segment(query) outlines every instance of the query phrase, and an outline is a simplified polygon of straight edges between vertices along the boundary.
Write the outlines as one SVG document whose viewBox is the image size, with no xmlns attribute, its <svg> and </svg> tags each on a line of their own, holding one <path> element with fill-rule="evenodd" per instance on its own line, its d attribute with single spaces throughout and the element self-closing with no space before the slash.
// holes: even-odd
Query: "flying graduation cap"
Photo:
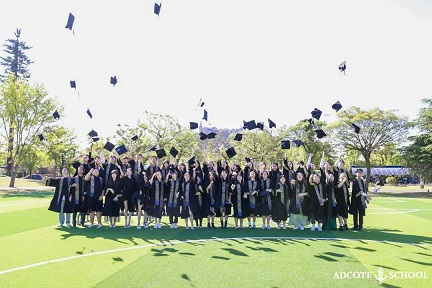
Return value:
<svg viewBox="0 0 432 288">
<path fill-rule="evenodd" d="M 157 149 L 157 145 L 155 145 L 148 150 L 150 151 L 156 151 Z"/>
<path fill-rule="evenodd" d="M 137 139 L 139 138 L 138 135 L 135 134 L 131 139 L 133 141 L 139 140 Z"/>
<path fill-rule="evenodd" d="M 345 74 L 346 66 L 346 61 L 344 61 L 339 65 L 338 70 L 339 68 L 340 72 L 344 72 L 344 75 L 347 75 Z"/>
<path fill-rule="evenodd" d="M 234 138 L 234 140 L 239 141 L 243 140 L 242 139 L 243 134 L 239 133 L 237 133 Z"/>
<path fill-rule="evenodd" d="M 322 111 L 316 108 L 311 112 L 312 117 L 318 120 L 319 120 L 322 114 Z"/>
<path fill-rule="evenodd" d="M 194 122 L 190 122 L 190 129 L 193 130 L 198 128 L 198 123 Z"/>
<path fill-rule="evenodd" d="M 120 155 L 121 155 L 127 152 L 127 150 L 125 146 L 123 145 L 116 147 L 115 149 L 119 156 Z"/>
<path fill-rule="evenodd" d="M 256 122 L 256 127 L 260 129 L 262 131 L 264 131 L 264 123 L 262 122 L 258 122 L 257 124 Z"/>
<path fill-rule="evenodd" d="M 235 156 L 237 154 L 234 148 L 235 147 L 230 147 L 230 148 L 226 150 L 226 153 L 229 158 L 231 158 Z"/>
<path fill-rule="evenodd" d="M 70 87 L 74 89 L 76 89 L 76 81 L 75 80 L 71 80 L 70 83 Z"/>
<path fill-rule="evenodd" d="M 205 109 L 204 111 L 203 118 L 201 118 L 205 120 L 208 121 L 208 113 Z"/>
<path fill-rule="evenodd" d="M 161 7 L 161 3 L 159 4 L 155 3 L 154 6 L 154 13 L 159 16 Z"/>
<path fill-rule="evenodd" d="M 110 80 L 110 85 L 111 83 L 114 87 L 117 83 L 117 79 L 115 75 L 114 77 L 111 77 Z"/>
<path fill-rule="evenodd" d="M 75 20 L 75 16 L 71 13 L 69 13 L 69 14 L 66 26 L 64 27 L 70 30 L 74 33 L 73 29 L 72 31 L 74 20 Z"/>
<path fill-rule="evenodd" d="M 315 131 L 317 135 L 318 140 L 319 139 L 323 139 L 322 138 L 328 135 L 321 129 L 316 129 Z"/>
<path fill-rule="evenodd" d="M 243 128 L 245 129 L 252 130 L 257 128 L 257 124 L 256 124 L 255 120 L 252 120 L 247 122 L 243 121 L 244 125 Z"/>
<path fill-rule="evenodd" d="M 353 122 L 352 124 L 352 128 L 354 133 L 359 134 L 361 128 L 355 124 Z"/>
<path fill-rule="evenodd" d="M 284 149 L 290 149 L 290 141 L 288 140 L 284 140 L 282 141 L 281 142 L 281 148 Z"/>
<path fill-rule="evenodd" d="M 95 130 L 91 130 L 88 134 L 91 138 L 93 142 L 95 142 L 99 141 L 99 137 L 97 132 Z"/>
<path fill-rule="evenodd" d="M 57 120 L 60 118 L 60 115 L 57 110 L 53 113 L 53 116 L 56 121 Z"/>
<path fill-rule="evenodd" d="M 86 112 L 90 118 L 93 118 L 93 116 L 89 108 L 87 108 L 87 112 Z"/>
<path fill-rule="evenodd" d="M 39 140 L 42 141 L 45 139 L 43 135 L 44 134 L 38 134 Z"/>
<path fill-rule="evenodd" d="M 270 128 L 276 128 L 276 123 L 274 122 L 270 119 L 268 119 L 269 127 Z"/>
<path fill-rule="evenodd" d="M 299 146 L 304 145 L 304 142 L 300 140 L 293 140 L 292 142 L 294 143 L 296 147 L 301 147 Z"/>
<path fill-rule="evenodd" d="M 105 149 L 110 152 L 112 152 L 113 148 L 114 150 L 115 145 L 108 141 L 103 147 Z"/>
<path fill-rule="evenodd" d="M 338 101 L 336 103 L 332 105 L 332 109 L 336 110 L 337 113 L 342 107 L 341 103 Z"/>
<path fill-rule="evenodd" d="M 169 152 L 170 155 L 175 158 L 178 154 L 179 153 L 177 149 L 174 147 L 172 147 Z"/>
<path fill-rule="evenodd" d="M 213 132 L 211 132 L 207 134 L 203 133 L 205 132 L 200 132 L 199 137 L 200 135 L 200 140 L 211 139 L 215 138 L 215 137 L 217 134 Z"/>
<path fill-rule="evenodd" d="M 167 156 L 166 151 L 162 148 L 157 150 L 156 151 L 157 157 L 160 159 Z"/>
</svg>

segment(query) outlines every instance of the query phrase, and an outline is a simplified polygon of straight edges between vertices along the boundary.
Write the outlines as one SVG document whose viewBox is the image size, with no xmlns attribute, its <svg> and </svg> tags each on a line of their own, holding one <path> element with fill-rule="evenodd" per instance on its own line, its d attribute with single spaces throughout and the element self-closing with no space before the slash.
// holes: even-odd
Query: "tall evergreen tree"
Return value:
<svg viewBox="0 0 432 288">
<path fill-rule="evenodd" d="M 20 41 L 21 33 L 21 29 L 17 29 L 15 33 L 15 39 L 6 39 L 7 44 L 3 44 L 4 49 L 2 50 L 7 53 L 7 57 L 0 57 L 1 61 L 0 65 L 4 66 L 5 70 L 3 75 L 0 75 L 0 80 L 3 82 L 9 73 L 13 73 L 15 76 L 15 78 L 22 77 L 26 79 L 30 78 L 30 73 L 28 69 L 28 66 L 33 63 L 27 56 L 25 53 L 28 50 L 32 48 L 32 47 L 27 46 L 26 42 Z"/>
<path fill-rule="evenodd" d="M 26 79 L 30 78 L 30 73 L 28 69 L 28 66 L 33 63 L 27 56 L 25 53 L 28 50 L 32 48 L 32 47 L 27 46 L 26 42 L 20 41 L 21 33 L 21 29 L 17 29 L 15 33 L 15 39 L 7 39 L 6 41 L 7 43 L 2 46 L 6 48 L 3 51 L 7 53 L 7 57 L 0 57 L 1 61 L 0 65 L 4 66 L 5 70 L 3 75 L 0 74 L 0 82 L 5 81 L 8 75 L 11 74 L 15 75 L 14 79 L 22 78 Z M 11 138 L 8 140 L 7 165 L 7 169 L 9 173 L 11 173 L 12 165 L 12 153 L 14 146 L 14 131 L 15 123 L 9 123 L 9 134 Z"/>
</svg>

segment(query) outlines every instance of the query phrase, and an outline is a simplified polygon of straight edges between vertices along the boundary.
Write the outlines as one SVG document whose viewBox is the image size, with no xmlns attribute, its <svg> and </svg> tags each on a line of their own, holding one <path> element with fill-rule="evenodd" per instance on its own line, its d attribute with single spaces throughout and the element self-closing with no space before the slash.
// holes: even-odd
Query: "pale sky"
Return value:
<svg viewBox="0 0 432 288">
<path fill-rule="evenodd" d="M 299 120 L 308 118 L 315 107 L 327 114 L 320 119 L 330 122 L 336 118 L 330 105 L 339 100 L 344 107 L 357 106 L 364 108 L 398 109 L 399 114 L 415 118 L 421 105 L 420 99 L 432 96 L 432 59 L 432 1 L 413 0 L 311 1 L 199 0 L 163 0 L 160 16 L 153 14 L 154 1 L 114 1 L 108 0 L 76 1 L 36 1 L 26 0 L 2 2 L 0 13 L 0 41 L 11 38 L 16 28 L 22 28 L 22 39 L 33 47 L 27 55 L 36 62 L 30 66 L 32 81 L 43 82 L 48 92 L 66 107 L 60 123 L 74 129 L 80 139 L 85 139 L 87 133 L 94 128 L 102 137 L 113 137 L 118 123 L 134 125 L 146 110 L 172 115 L 186 126 L 190 121 L 199 122 L 203 110 L 194 111 L 200 98 L 204 100 L 210 123 L 220 128 L 242 127 L 242 120 L 266 121 L 270 117 L 278 126 L 296 124 Z M 75 16 L 74 34 L 65 27 L 69 11 Z M 338 65 L 346 59 L 347 64 L 346 76 L 339 72 Z M 115 74 L 119 83 L 114 87 L 108 82 Z M 70 88 L 69 81 L 76 79 L 77 91 Z M 89 107 L 94 116 L 91 120 L 85 112 Z"/>
</svg>

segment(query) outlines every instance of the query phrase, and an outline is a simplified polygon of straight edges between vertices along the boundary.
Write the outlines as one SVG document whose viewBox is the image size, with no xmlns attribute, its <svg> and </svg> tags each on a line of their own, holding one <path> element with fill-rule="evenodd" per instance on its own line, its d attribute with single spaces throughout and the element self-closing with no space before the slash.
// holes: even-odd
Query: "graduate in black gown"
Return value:
<svg viewBox="0 0 432 288">
<path fill-rule="evenodd" d="M 291 180 L 296 178 L 296 173 L 294 169 L 294 165 L 292 161 L 285 159 L 284 158 L 284 163 L 283 170 L 282 172 L 286 179 L 287 184 L 288 183 L 291 183 Z"/>
<path fill-rule="evenodd" d="M 307 184 L 305 179 L 305 175 L 303 172 L 299 172 L 296 174 L 296 178 L 291 180 L 291 185 L 289 186 L 290 210 L 289 224 L 294 226 L 293 229 L 296 230 L 304 230 L 304 227 L 308 224 L 309 206 L 309 196 L 307 190 Z"/>
<path fill-rule="evenodd" d="M 76 227 L 77 221 L 77 216 L 80 215 L 80 222 L 81 226 L 84 226 L 85 218 L 87 210 L 85 199 L 85 192 L 84 167 L 79 165 L 76 177 L 72 177 L 72 183 L 70 188 L 70 192 L 72 196 L 73 213 L 72 222 L 73 227 Z"/>
<path fill-rule="evenodd" d="M 259 206 L 259 214 L 261 215 L 262 219 L 262 224 L 263 222 L 261 229 L 271 229 L 270 222 L 270 218 L 272 214 L 272 196 L 271 181 L 269 177 L 268 179 L 268 171 L 265 170 L 261 172 L 260 187 L 261 189 L 258 195 L 258 199 L 260 203 Z"/>
<path fill-rule="evenodd" d="M 109 217 L 110 224 L 109 228 L 115 228 L 117 219 L 120 217 L 120 208 L 119 203 L 121 200 L 121 187 L 119 173 L 115 168 L 111 173 L 111 175 L 106 186 L 105 195 L 105 201 L 103 211 L 103 215 Z"/>
<path fill-rule="evenodd" d="M 246 194 L 248 190 L 244 182 L 242 173 L 238 173 L 235 181 L 231 185 L 232 197 L 233 213 L 235 224 L 235 229 L 243 229 L 243 219 L 250 215 L 249 206 L 246 202 L 247 196 Z"/>
<path fill-rule="evenodd" d="M 166 179 L 167 186 L 165 198 L 167 199 L 167 214 L 169 217 L 170 229 L 176 229 L 178 224 L 178 218 L 180 215 L 181 200 L 180 195 L 180 187 L 181 183 L 179 178 L 178 180 L 178 175 L 177 171 L 171 170 L 168 175 Z"/>
<path fill-rule="evenodd" d="M 205 207 L 202 209 L 208 211 L 207 222 L 207 228 L 211 228 L 214 229 L 216 228 L 214 224 L 215 216 L 216 216 L 215 205 L 217 195 L 217 184 L 216 171 L 212 171 L 208 173 L 207 179 L 203 186 L 204 190 L 203 197 L 203 206 Z"/>
<path fill-rule="evenodd" d="M 184 174 L 184 180 L 181 185 L 181 189 L 180 194 L 182 199 L 182 203 L 181 218 L 185 220 L 186 229 L 189 229 L 188 221 L 190 220 L 191 225 L 190 229 L 194 229 L 194 214 L 197 214 L 198 208 L 196 194 L 198 190 L 196 182 L 193 180 L 190 172 Z"/>
<path fill-rule="evenodd" d="M 50 203 L 48 210 L 58 213 L 59 221 L 58 227 L 63 227 L 66 221 L 67 228 L 71 226 L 70 221 L 70 214 L 73 208 L 72 196 L 70 195 L 69 190 L 72 180 L 70 177 L 70 170 L 65 166 L 62 170 L 62 177 L 57 179 L 49 179 L 46 184 L 47 186 L 56 187 L 55 192 L 53 197 Z"/>
<path fill-rule="evenodd" d="M 336 219 L 337 215 L 336 212 L 337 202 L 335 188 L 334 177 L 333 173 L 330 169 L 330 165 L 327 161 L 326 166 L 324 171 L 324 175 L 326 175 L 325 185 L 324 189 L 325 207 L 325 215 L 323 229 L 326 230 L 337 230 L 336 223 Z"/>
<path fill-rule="evenodd" d="M 289 212 L 289 190 L 285 175 L 281 175 L 279 178 L 279 182 L 276 186 L 274 192 L 273 213 L 273 217 L 277 222 L 277 229 L 281 229 L 281 221 L 282 223 L 282 228 L 286 230 L 286 222 L 288 218 Z"/>
<path fill-rule="evenodd" d="M 149 196 L 149 192 L 150 188 L 149 183 L 146 172 L 143 169 L 141 172 L 137 174 L 136 180 L 138 192 L 137 199 L 136 197 L 137 217 L 138 221 L 137 225 L 137 229 L 141 229 L 141 218 L 143 218 L 143 224 L 144 228 L 148 228 L 148 214 Z"/>
<path fill-rule="evenodd" d="M 247 195 L 246 203 L 249 204 L 249 214 L 247 218 L 248 218 L 248 228 L 256 228 L 256 217 L 259 216 L 259 207 L 258 194 L 261 189 L 260 182 L 257 178 L 257 173 L 254 169 L 249 172 L 249 178 L 247 182 L 246 183 L 247 187 L 247 191 L 246 195 Z M 253 220 L 253 222 L 250 221 Z"/>
<path fill-rule="evenodd" d="M 127 228 L 131 228 L 131 221 L 132 213 L 136 211 L 135 206 L 133 202 L 133 196 L 134 194 L 137 190 L 137 184 L 136 180 L 133 176 L 132 168 L 131 167 L 127 167 L 126 172 L 126 177 L 121 178 L 121 190 L 122 198 L 124 209 L 125 224 L 124 227 Z"/>
<path fill-rule="evenodd" d="M 339 179 L 335 186 L 336 206 L 336 215 L 338 216 L 339 224 L 339 231 L 349 230 L 347 223 L 347 221 L 349 214 L 349 208 L 350 204 L 349 197 L 350 199 L 349 190 L 349 181 L 346 173 L 344 172 L 339 174 Z"/>
<path fill-rule="evenodd" d="M 314 231 L 316 227 L 314 223 L 318 222 L 317 227 L 318 231 L 322 231 L 322 226 L 324 218 L 324 185 L 326 184 L 321 182 L 321 178 L 318 174 L 314 173 L 309 176 L 308 194 L 310 199 L 309 210 L 310 215 L 309 218 L 312 224 L 311 231 Z"/>
<path fill-rule="evenodd" d="M 94 160 L 91 155 L 91 151 L 89 148 L 89 154 L 87 155 L 82 154 L 72 159 L 72 165 L 76 170 L 74 176 L 78 175 L 77 174 L 77 170 L 79 166 L 83 166 L 84 168 L 84 175 L 87 175 L 91 168 L 91 164 Z M 81 157 L 83 160 L 83 162 L 82 163 L 78 161 Z"/>
<path fill-rule="evenodd" d="M 353 214 L 354 229 L 360 231 L 363 229 L 363 218 L 365 215 L 365 211 L 367 207 L 367 203 L 369 203 L 370 199 L 369 195 L 367 193 L 366 185 L 364 179 L 362 178 L 363 170 L 359 167 L 356 171 L 356 177 L 353 181 L 353 183 L 350 204 L 350 214 Z"/>
<path fill-rule="evenodd" d="M 150 215 L 155 218 L 155 222 L 154 227 L 156 229 L 161 228 L 161 223 L 162 213 L 164 206 L 165 187 L 166 185 L 162 178 L 162 174 L 159 169 L 152 177 L 149 182 L 150 186 L 149 211 Z"/>
<path fill-rule="evenodd" d="M 277 162 L 273 162 L 271 165 L 271 169 L 270 169 L 268 178 L 270 179 L 270 187 L 272 191 L 271 196 L 272 206 L 271 215 L 271 219 L 272 221 L 277 223 L 277 226 L 279 230 L 280 228 L 280 221 L 282 221 L 277 218 L 277 213 L 275 204 L 274 206 L 275 198 L 276 194 L 275 193 L 276 185 L 278 185 L 280 181 L 279 182 L 280 177 L 282 174 L 279 169 L 279 166 Z"/>
<path fill-rule="evenodd" d="M 215 206 L 216 216 L 220 218 L 221 224 L 221 228 L 227 228 L 228 217 L 231 213 L 231 201 L 230 186 L 230 182 L 227 170 L 223 169 L 218 180 L 217 187 L 217 191 L 216 195 Z"/>
<path fill-rule="evenodd" d="M 90 228 L 94 227 L 94 219 L 96 215 L 98 223 L 98 228 L 102 227 L 101 217 L 101 213 L 103 209 L 103 195 L 102 191 L 104 186 L 103 179 L 99 175 L 99 170 L 91 168 L 89 172 L 85 175 L 86 187 L 86 197 L 87 209 L 90 214 L 90 223 L 88 227 Z"/>
</svg>

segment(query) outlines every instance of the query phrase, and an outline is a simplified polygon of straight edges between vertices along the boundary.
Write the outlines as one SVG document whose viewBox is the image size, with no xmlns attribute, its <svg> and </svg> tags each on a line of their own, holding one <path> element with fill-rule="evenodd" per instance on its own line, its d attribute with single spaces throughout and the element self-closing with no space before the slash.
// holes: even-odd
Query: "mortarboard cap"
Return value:
<svg viewBox="0 0 432 288">
<path fill-rule="evenodd" d="M 155 3 L 154 6 L 154 13 L 159 16 L 161 7 L 161 3 L 159 4 Z"/>
<path fill-rule="evenodd" d="M 311 118 L 306 121 L 308 121 L 310 125 L 314 125 L 314 120 L 315 119 Z"/>
<path fill-rule="evenodd" d="M 234 148 L 232 147 L 226 150 L 226 152 L 228 157 L 231 158 L 235 156 L 237 154 Z"/>
<path fill-rule="evenodd" d="M 354 132 L 358 134 L 360 131 L 360 127 L 353 123 L 352 124 L 353 132 Z"/>
<path fill-rule="evenodd" d="M 194 155 L 192 158 L 188 160 L 188 165 L 189 167 L 193 165 L 194 163 L 195 165 L 195 160 L 196 162 L 195 157 Z"/>
<path fill-rule="evenodd" d="M 244 122 L 244 128 L 247 128 L 248 130 L 252 130 L 257 128 L 257 124 L 256 124 L 255 120 L 250 120 L 252 121 Z"/>
<path fill-rule="evenodd" d="M 130 139 L 134 141 L 138 140 L 138 135 L 135 134 L 135 135 Z"/>
<path fill-rule="evenodd" d="M 239 141 L 243 140 L 242 139 L 243 134 L 239 133 L 237 133 L 234 138 L 234 140 Z"/>
<path fill-rule="evenodd" d="M 276 123 L 275 123 L 270 119 L 268 119 L 269 127 L 270 128 L 276 128 Z"/>
<path fill-rule="evenodd" d="M 336 110 L 337 113 L 342 107 L 341 103 L 338 101 L 336 103 L 332 105 L 332 109 Z"/>
<path fill-rule="evenodd" d="M 190 122 L 190 128 L 191 130 L 199 128 L 198 127 L 198 123 L 194 122 Z"/>
<path fill-rule="evenodd" d="M 200 135 L 200 140 L 204 140 L 207 139 L 207 135 L 203 132 L 200 132 L 199 137 Z"/>
<path fill-rule="evenodd" d="M 73 25 L 75 18 L 73 14 L 71 13 L 69 13 L 68 20 L 66 25 L 65 28 L 72 30 Z"/>
<path fill-rule="evenodd" d="M 256 125 L 256 127 L 263 131 L 264 129 L 264 123 L 262 122 L 258 122 Z"/>
<path fill-rule="evenodd" d="M 156 151 L 157 149 L 157 145 L 155 145 L 148 150 L 150 151 Z"/>
<path fill-rule="evenodd" d="M 214 139 L 217 134 L 213 132 L 209 132 L 211 133 L 207 134 L 207 139 Z"/>
<path fill-rule="evenodd" d="M 344 72 L 345 75 L 346 65 L 346 61 L 344 61 L 339 65 L 338 70 L 339 68 L 340 72 Z"/>
<path fill-rule="evenodd" d="M 294 140 L 292 141 L 296 146 L 297 147 L 301 147 L 299 146 L 304 145 L 303 141 L 299 140 Z"/>
<path fill-rule="evenodd" d="M 39 140 L 42 141 L 45 139 L 43 135 L 44 134 L 38 134 Z"/>
<path fill-rule="evenodd" d="M 53 115 L 54 119 L 58 120 L 60 117 L 60 116 L 57 110 L 53 113 Z"/>
<path fill-rule="evenodd" d="M 316 132 L 318 138 L 320 139 L 328 135 L 321 129 L 318 129 L 314 131 Z"/>
<path fill-rule="evenodd" d="M 157 157 L 160 159 L 167 156 L 166 152 L 163 148 L 161 149 L 156 150 Z"/>
<path fill-rule="evenodd" d="M 114 77 L 111 77 L 110 80 L 110 85 L 111 83 L 114 87 L 117 83 L 117 79 L 115 75 Z"/>
<path fill-rule="evenodd" d="M 202 119 L 206 120 L 207 122 L 208 120 L 208 113 L 205 109 L 204 111 L 204 114 Z"/>
<path fill-rule="evenodd" d="M 95 130 L 91 130 L 88 134 L 89 136 L 93 138 L 98 136 L 98 134 Z"/>
<path fill-rule="evenodd" d="M 92 137 L 92 141 L 95 142 L 99 141 L 100 140 L 98 136 L 94 136 L 96 137 Z"/>
<path fill-rule="evenodd" d="M 247 157 L 245 157 L 245 161 L 248 163 L 251 162 L 251 158 Z"/>
<path fill-rule="evenodd" d="M 70 83 L 70 87 L 76 89 L 76 81 L 75 80 L 71 80 Z"/>
<path fill-rule="evenodd" d="M 318 109 L 316 107 L 311 113 L 312 117 L 318 120 L 320 119 L 322 113 L 323 112 Z"/>
<path fill-rule="evenodd" d="M 87 113 L 90 118 L 93 118 L 93 116 L 89 108 L 87 108 Z"/>
<path fill-rule="evenodd" d="M 112 145 L 112 143 L 108 141 L 108 143 L 107 141 L 103 148 L 110 152 L 112 152 L 112 151 L 114 148 L 115 147 L 113 143 Z"/>
<path fill-rule="evenodd" d="M 125 146 L 123 145 L 116 147 L 115 149 L 118 154 L 121 155 L 127 152 L 127 150 Z"/>
<path fill-rule="evenodd" d="M 203 102 L 201 98 L 200 98 L 198 106 L 201 107 L 203 107 L 205 103 L 204 100 Z"/>
<path fill-rule="evenodd" d="M 284 149 L 290 149 L 290 141 L 288 140 L 284 140 L 282 141 L 281 142 L 281 148 Z"/>
<path fill-rule="evenodd" d="M 170 155 L 175 158 L 178 154 L 178 150 L 174 147 L 172 147 L 169 152 Z"/>
</svg>

